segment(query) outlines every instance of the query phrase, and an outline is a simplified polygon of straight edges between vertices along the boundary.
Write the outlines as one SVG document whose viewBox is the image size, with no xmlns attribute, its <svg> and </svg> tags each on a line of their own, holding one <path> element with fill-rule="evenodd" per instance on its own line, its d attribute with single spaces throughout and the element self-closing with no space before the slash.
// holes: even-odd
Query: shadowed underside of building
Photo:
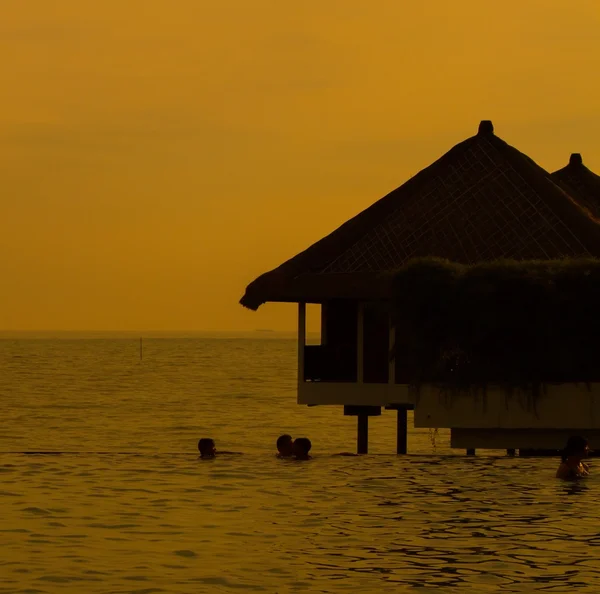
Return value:
<svg viewBox="0 0 600 594">
<path fill-rule="evenodd" d="M 587 169 L 576 178 L 573 163 L 552 175 L 526 156 L 495 135 L 491 121 L 482 121 L 476 135 L 456 145 L 434 163 L 309 248 L 251 282 L 240 303 L 253 311 L 268 301 L 299 303 L 298 403 L 311 405 L 326 404 L 344 405 L 346 414 L 356 414 L 359 419 L 359 451 L 366 451 L 367 416 L 380 413 L 382 406 L 399 410 L 399 452 L 406 450 L 406 409 L 415 408 L 415 425 L 432 427 L 445 425 L 426 425 L 408 385 L 402 361 L 390 357 L 390 348 L 400 337 L 382 303 L 390 299 L 393 273 L 415 258 L 437 257 L 468 265 L 505 259 L 521 261 L 600 257 L 600 226 L 595 218 L 593 180 L 600 179 Z M 461 426 L 453 417 L 453 445 L 470 449 L 477 447 L 554 447 L 560 436 L 547 433 L 555 429 L 569 432 L 577 427 L 527 425 L 527 420 L 516 421 L 516 427 L 496 427 L 504 432 L 494 442 L 487 427 L 485 440 L 472 431 L 469 437 L 458 439 L 462 429 L 481 430 L 485 427 Z M 321 304 L 321 345 L 305 345 L 305 303 Z M 535 432 L 544 430 L 544 438 L 535 439 Z M 519 436 L 505 433 L 519 427 Z M 445 421 L 437 413 L 436 423 Z M 575 179 L 586 181 L 577 185 Z"/>
</svg>

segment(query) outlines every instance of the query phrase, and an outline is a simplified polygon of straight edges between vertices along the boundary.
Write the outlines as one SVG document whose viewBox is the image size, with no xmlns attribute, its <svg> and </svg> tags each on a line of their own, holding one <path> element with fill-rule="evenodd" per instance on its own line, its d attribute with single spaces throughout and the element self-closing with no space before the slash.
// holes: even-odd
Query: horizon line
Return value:
<svg viewBox="0 0 600 594">
<path fill-rule="evenodd" d="M 16 334 L 39 333 L 97 333 L 130 334 L 159 333 L 163 334 L 167 333 L 210 334 L 247 334 L 251 333 L 264 334 L 298 334 L 296 329 L 277 330 L 269 329 L 235 330 L 154 330 L 150 329 L 144 330 L 93 330 L 87 329 L 83 330 L 41 329 L 24 330 L 16 329 L 0 329 L 0 334 L 8 334 L 12 333 Z M 306 334 L 318 334 L 318 331 L 307 331 Z"/>
</svg>

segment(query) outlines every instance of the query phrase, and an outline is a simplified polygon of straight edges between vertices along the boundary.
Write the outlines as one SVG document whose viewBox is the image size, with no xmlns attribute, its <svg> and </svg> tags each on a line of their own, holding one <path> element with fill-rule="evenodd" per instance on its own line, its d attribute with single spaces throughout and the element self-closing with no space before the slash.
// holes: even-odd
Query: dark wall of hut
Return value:
<svg viewBox="0 0 600 594">
<path fill-rule="evenodd" d="M 366 383 L 387 383 L 389 376 L 389 319 L 388 312 L 382 309 L 380 305 L 367 303 L 364 307 L 363 328 L 363 381 Z"/>
<path fill-rule="evenodd" d="M 396 382 L 403 383 L 438 382 L 457 388 L 500 384 L 511 388 L 551 383 L 600 381 L 600 260 L 584 259 L 544 261 L 500 261 L 469 266 L 433 261 L 415 262 L 397 273 L 395 280 L 394 319 L 396 326 Z"/>
</svg>

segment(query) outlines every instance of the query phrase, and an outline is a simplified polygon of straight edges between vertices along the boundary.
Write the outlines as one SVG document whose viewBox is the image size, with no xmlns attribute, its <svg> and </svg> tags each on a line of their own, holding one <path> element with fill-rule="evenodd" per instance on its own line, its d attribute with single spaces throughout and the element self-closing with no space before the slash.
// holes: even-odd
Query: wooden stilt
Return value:
<svg viewBox="0 0 600 594">
<path fill-rule="evenodd" d="M 365 413 L 357 415 L 357 454 L 368 454 L 368 424 L 369 416 Z"/>
<path fill-rule="evenodd" d="M 403 454 L 407 454 L 408 448 L 408 434 L 407 411 L 410 410 L 414 410 L 414 405 L 406 403 L 402 404 L 390 404 L 386 406 L 387 410 L 397 410 L 397 436 L 396 451 L 398 455 Z"/>
<path fill-rule="evenodd" d="M 345 405 L 344 408 L 344 416 L 357 416 L 357 454 L 364 454 L 368 453 L 368 420 L 370 416 L 380 416 L 382 407 Z"/>
<path fill-rule="evenodd" d="M 398 408 L 397 413 L 397 453 L 398 455 L 407 453 L 407 410 L 404 408 Z"/>
</svg>

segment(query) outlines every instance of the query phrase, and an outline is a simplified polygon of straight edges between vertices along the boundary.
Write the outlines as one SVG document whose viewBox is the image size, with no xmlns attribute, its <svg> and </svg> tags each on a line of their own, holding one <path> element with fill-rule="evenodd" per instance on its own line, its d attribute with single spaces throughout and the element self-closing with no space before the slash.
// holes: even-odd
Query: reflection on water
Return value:
<svg viewBox="0 0 600 594">
<path fill-rule="evenodd" d="M 579 495 L 584 493 L 589 489 L 587 481 L 580 480 L 578 481 L 568 481 L 570 482 L 565 481 L 562 486 L 566 494 L 571 495 Z"/>
<path fill-rule="evenodd" d="M 293 404 L 293 344 L 261 344 L 236 344 L 237 359 L 222 345 L 162 345 L 148 351 L 163 359 L 142 369 L 123 365 L 125 345 L 54 345 L 54 358 L 38 344 L 31 347 L 38 363 L 29 370 L 27 345 L 10 346 L 27 354 L 6 364 L 6 345 L 0 389 L 5 407 L 0 427 L 0 451 L 43 450 L 82 452 L 56 455 L 0 454 L 0 547 L 0 593 L 181 593 L 250 591 L 269 592 L 453 592 L 594 592 L 600 591 L 600 543 L 595 476 L 574 484 L 554 480 L 557 459 L 452 456 L 441 444 L 434 453 L 427 432 L 411 432 L 411 448 L 421 455 L 394 457 L 394 414 L 371 425 L 375 454 L 364 457 L 331 456 L 352 446 L 355 426 L 336 409 L 307 409 Z M 311 435 L 316 457 L 307 463 L 275 459 L 273 442 L 280 429 Z M 246 453 L 200 462 L 193 448 L 199 434 L 212 434 L 223 448 Z M 218 369 L 211 377 L 198 360 L 217 361 Z"/>
</svg>

